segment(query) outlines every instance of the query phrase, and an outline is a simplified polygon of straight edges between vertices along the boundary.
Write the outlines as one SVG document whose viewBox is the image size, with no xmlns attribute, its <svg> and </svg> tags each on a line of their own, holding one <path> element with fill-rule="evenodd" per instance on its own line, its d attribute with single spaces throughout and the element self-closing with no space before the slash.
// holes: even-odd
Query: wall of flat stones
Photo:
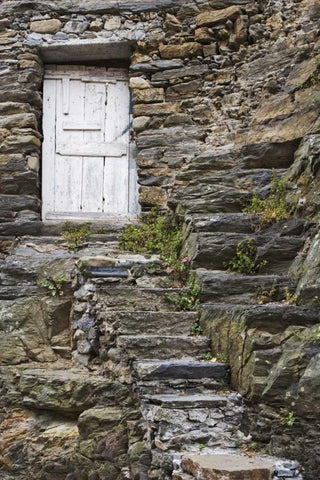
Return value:
<svg viewBox="0 0 320 480">
<path fill-rule="evenodd" d="M 0 10 L 1 43 L 0 164 L 0 229 L 5 232 L 8 222 L 22 223 L 40 220 L 41 197 L 40 192 L 42 130 L 41 125 L 43 64 L 41 51 L 46 47 L 55 45 L 63 49 L 71 43 L 127 42 L 132 44 L 130 71 L 134 118 L 132 134 L 136 142 L 141 204 L 144 210 L 156 205 L 192 210 L 190 198 L 194 198 L 193 209 L 201 209 L 199 195 L 203 165 L 218 183 L 222 180 L 214 176 L 220 164 L 228 183 L 236 184 L 235 190 L 249 193 L 251 188 L 262 188 L 269 178 L 260 175 L 244 180 L 245 172 L 257 168 L 286 167 L 293 161 L 293 153 L 300 138 L 319 129 L 316 114 L 319 95 L 306 83 L 317 67 L 310 55 L 316 48 L 316 22 L 309 23 L 318 16 L 318 7 L 315 1 L 272 1 L 267 4 L 257 1 L 237 0 L 172 2 L 168 0 L 149 2 L 110 2 L 104 7 L 100 1 L 51 3 L 47 1 L 35 2 L 11 0 L 2 3 Z M 218 149 L 216 157 L 223 157 L 220 147 L 231 146 L 236 155 L 229 164 L 212 161 L 210 165 L 204 164 L 200 153 Z M 228 178 L 240 169 L 237 180 Z"/>
</svg>

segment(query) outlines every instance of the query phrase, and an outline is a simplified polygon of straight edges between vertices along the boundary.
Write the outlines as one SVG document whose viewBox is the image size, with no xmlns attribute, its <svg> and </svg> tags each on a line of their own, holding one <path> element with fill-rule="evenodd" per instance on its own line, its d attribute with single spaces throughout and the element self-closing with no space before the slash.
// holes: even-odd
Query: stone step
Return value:
<svg viewBox="0 0 320 480">
<path fill-rule="evenodd" d="M 319 323 L 319 309 L 310 307 L 290 305 L 284 303 L 282 304 L 269 303 L 264 305 L 241 305 L 229 304 L 206 305 L 201 309 L 200 324 L 203 325 L 205 331 L 211 328 L 211 333 L 213 333 L 212 327 L 218 323 L 234 322 L 241 326 L 243 331 L 251 329 L 255 329 L 273 334 L 282 333 L 287 327 L 294 326 L 311 327 Z M 213 334 L 212 338 L 214 343 L 215 336 Z"/>
<path fill-rule="evenodd" d="M 216 233 L 199 232 L 199 233 L 191 233 L 186 243 L 186 254 L 192 258 L 192 264 L 193 268 L 206 268 L 214 270 L 220 269 L 224 270 L 228 268 L 226 264 L 235 257 L 237 245 L 250 240 L 257 246 L 257 250 L 256 263 L 267 262 L 259 271 L 266 273 L 274 273 L 278 274 L 287 272 L 298 251 L 302 249 L 304 244 L 304 238 L 299 236 L 286 236 L 233 233 L 216 232 Z"/>
<path fill-rule="evenodd" d="M 252 458 L 244 455 L 228 454 L 217 454 L 215 455 L 192 455 L 183 457 L 181 464 L 183 471 L 190 475 L 195 479 L 204 478 L 208 480 L 269 480 L 275 470 L 274 462 L 270 459 L 258 456 Z"/>
<path fill-rule="evenodd" d="M 221 213 L 219 214 L 212 214 L 202 215 L 198 214 L 186 216 L 185 222 L 191 231 L 198 232 L 225 232 L 247 234 L 252 234 L 254 227 L 258 225 L 258 217 L 241 213 Z"/>
<path fill-rule="evenodd" d="M 176 305 L 166 300 L 165 296 L 168 295 L 173 298 L 178 298 L 181 289 L 175 288 L 140 288 L 137 286 L 132 285 L 126 286 L 121 285 L 117 286 L 110 286 L 110 284 L 102 284 L 99 285 L 96 295 L 99 301 L 103 304 L 105 313 L 109 311 L 126 311 L 130 312 L 135 311 L 159 311 L 163 312 L 168 311 L 176 311 L 177 309 Z M 81 296 L 82 294 L 80 290 L 75 292 L 75 296 Z"/>
<path fill-rule="evenodd" d="M 118 346 L 123 349 L 130 359 L 136 360 L 151 359 L 168 359 L 172 358 L 179 359 L 191 359 L 189 358 L 199 359 L 210 350 L 210 342 L 208 338 L 204 337 L 179 336 L 139 335 L 128 335 L 124 336 L 119 336 L 117 340 Z"/>
<path fill-rule="evenodd" d="M 229 397 L 221 395 L 215 394 L 210 394 L 202 395 L 198 394 L 190 395 L 184 395 L 169 394 L 165 395 L 147 395 L 143 397 L 143 401 L 149 403 L 147 404 L 159 405 L 166 408 L 177 409 L 189 409 L 212 408 L 223 407 L 227 406 L 230 401 Z M 235 394 L 234 398 L 235 400 L 237 396 Z"/>
<path fill-rule="evenodd" d="M 116 331 L 118 335 L 133 335 L 138 334 L 147 335 L 151 334 L 152 335 L 158 334 L 160 329 L 163 335 L 188 335 L 190 332 L 191 326 L 197 322 L 199 317 L 198 312 L 166 312 L 152 311 L 114 312 L 115 311 L 109 312 L 107 311 L 103 318 L 103 324 L 114 331 Z"/>
<path fill-rule="evenodd" d="M 273 289 L 275 292 L 273 300 L 278 301 L 285 299 L 285 290 L 288 288 L 290 292 L 294 292 L 296 287 L 296 280 L 285 276 L 275 275 L 245 275 L 223 272 L 225 271 L 210 271 L 196 270 L 196 280 L 201 287 L 200 299 L 201 303 L 222 303 L 247 304 L 258 303 L 259 295 L 265 295 Z"/>
<path fill-rule="evenodd" d="M 138 380 L 147 381 L 178 379 L 194 380 L 203 379 L 213 379 L 226 382 L 228 381 L 228 365 L 223 363 L 199 362 L 181 360 L 179 361 L 176 360 L 172 361 L 149 361 L 133 362 L 133 370 L 135 375 Z"/>
<path fill-rule="evenodd" d="M 304 235 L 313 224 L 305 219 L 292 217 L 288 219 L 265 226 L 262 228 L 259 221 L 259 216 L 242 213 L 220 213 L 216 214 L 209 214 L 205 215 L 195 214 L 186 216 L 185 222 L 190 231 L 197 232 L 216 233 L 220 232 L 229 233 L 233 233 L 252 234 L 256 232 L 258 235 L 271 234 L 281 236 L 297 236 Z"/>
</svg>

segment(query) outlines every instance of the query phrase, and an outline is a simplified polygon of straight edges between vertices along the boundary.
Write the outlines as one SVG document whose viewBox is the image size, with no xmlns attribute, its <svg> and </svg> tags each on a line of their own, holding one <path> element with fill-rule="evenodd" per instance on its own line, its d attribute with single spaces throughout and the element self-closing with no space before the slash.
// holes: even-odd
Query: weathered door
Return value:
<svg viewBox="0 0 320 480">
<path fill-rule="evenodd" d="M 129 149 L 129 93 L 127 73 L 121 69 L 108 69 L 99 67 L 63 66 L 54 66 L 47 69 L 45 74 L 43 100 L 44 105 L 43 116 L 43 188 L 43 220 L 66 219 L 100 219 L 133 216 L 136 212 L 136 178 L 135 167 L 130 160 Z"/>
</svg>

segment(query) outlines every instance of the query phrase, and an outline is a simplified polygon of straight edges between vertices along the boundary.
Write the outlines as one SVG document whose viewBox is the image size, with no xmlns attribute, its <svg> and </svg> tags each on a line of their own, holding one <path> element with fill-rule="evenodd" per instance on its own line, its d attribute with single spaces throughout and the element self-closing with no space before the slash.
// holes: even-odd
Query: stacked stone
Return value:
<svg viewBox="0 0 320 480">
<path fill-rule="evenodd" d="M 278 480 L 287 479 L 289 478 L 293 480 L 302 480 L 303 477 L 301 476 L 300 471 L 300 467 L 298 463 L 299 462 L 281 461 L 283 462 L 278 462 L 275 466 L 275 472 L 273 476 L 273 480 Z"/>
</svg>

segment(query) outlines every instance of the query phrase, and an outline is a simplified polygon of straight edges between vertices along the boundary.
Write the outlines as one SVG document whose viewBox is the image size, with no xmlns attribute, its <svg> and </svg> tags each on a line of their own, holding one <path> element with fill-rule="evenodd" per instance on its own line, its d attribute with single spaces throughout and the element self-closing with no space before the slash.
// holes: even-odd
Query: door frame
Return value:
<svg viewBox="0 0 320 480">
<path fill-rule="evenodd" d="M 49 97 L 52 93 L 52 88 L 56 89 L 56 79 L 61 80 L 63 74 L 54 71 L 57 64 L 45 67 L 44 74 L 43 97 L 43 133 L 44 137 L 42 147 L 42 222 L 52 222 L 73 220 L 74 221 L 90 221 L 124 220 L 137 218 L 140 212 L 140 207 L 138 201 L 138 176 L 136 164 L 133 153 L 134 148 L 131 144 L 129 136 L 127 148 L 129 176 L 128 189 L 128 212 L 125 214 L 113 214 L 102 212 L 72 212 L 54 212 L 54 191 L 52 178 L 54 180 L 54 164 L 55 148 L 56 102 L 50 102 Z M 121 68 L 110 68 L 106 70 L 106 77 L 104 81 L 120 80 L 128 80 L 128 70 Z M 70 72 L 65 74 L 65 78 L 75 78 L 71 71 L 77 72 L 77 66 L 79 70 L 82 65 L 62 65 Z M 132 112 L 128 110 L 129 124 L 132 125 Z M 85 75 L 93 79 L 96 74 L 87 72 Z"/>
</svg>

